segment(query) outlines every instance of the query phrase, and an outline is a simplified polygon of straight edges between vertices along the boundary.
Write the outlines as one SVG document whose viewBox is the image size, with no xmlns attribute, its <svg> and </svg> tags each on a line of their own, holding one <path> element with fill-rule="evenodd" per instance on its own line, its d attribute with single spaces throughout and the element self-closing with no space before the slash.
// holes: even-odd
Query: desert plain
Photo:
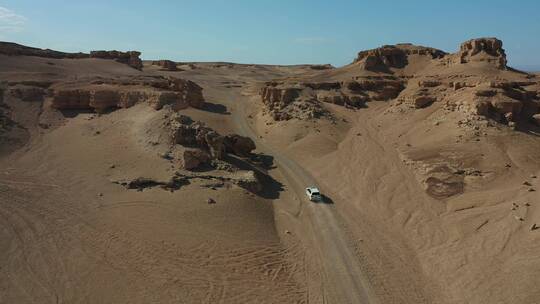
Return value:
<svg viewBox="0 0 540 304">
<path fill-rule="evenodd" d="M 346 66 L 237 64 L 225 62 L 176 62 L 162 58 L 141 61 L 139 52 L 99 51 L 88 53 L 68 53 L 1 42 L 0 52 L 0 303 L 532 303 L 540 303 L 540 158 L 540 75 L 508 67 L 502 41 L 495 38 L 478 38 L 463 42 L 454 52 L 409 44 L 387 45 L 361 52 Z M 319 187 L 324 200 L 311 203 L 304 192 L 309 186 Z"/>
</svg>

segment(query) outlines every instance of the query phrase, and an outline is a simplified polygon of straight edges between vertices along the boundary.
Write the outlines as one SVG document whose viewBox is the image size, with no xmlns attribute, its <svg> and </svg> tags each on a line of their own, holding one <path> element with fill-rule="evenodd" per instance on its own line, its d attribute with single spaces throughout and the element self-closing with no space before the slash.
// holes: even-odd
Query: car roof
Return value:
<svg viewBox="0 0 540 304">
<path fill-rule="evenodd" d="M 310 187 L 306 188 L 308 189 L 312 192 L 320 192 L 318 188 L 314 187 Z"/>
</svg>

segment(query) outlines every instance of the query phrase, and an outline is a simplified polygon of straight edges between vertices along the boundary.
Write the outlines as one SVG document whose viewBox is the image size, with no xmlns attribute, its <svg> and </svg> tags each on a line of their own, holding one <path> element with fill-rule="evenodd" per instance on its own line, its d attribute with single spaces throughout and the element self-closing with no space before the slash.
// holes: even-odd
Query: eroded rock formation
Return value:
<svg viewBox="0 0 540 304">
<path fill-rule="evenodd" d="M 459 63 L 480 62 L 486 62 L 492 64 L 501 69 L 506 69 L 506 65 L 507 63 L 505 51 L 502 47 L 503 45 L 502 41 L 496 38 L 479 38 L 469 40 L 461 44 L 459 53 L 457 55 Z"/>
<path fill-rule="evenodd" d="M 170 119 L 169 125 L 170 131 L 170 137 L 173 144 L 177 144 L 187 148 L 182 151 L 178 158 L 183 167 L 188 170 L 196 168 L 202 164 L 208 163 L 212 160 L 223 160 L 227 152 L 242 157 L 249 157 L 256 147 L 254 142 L 250 138 L 234 134 L 227 135 L 223 136 L 200 121 L 193 121 L 190 117 L 176 113 Z"/>
<path fill-rule="evenodd" d="M 141 53 L 137 51 L 133 51 L 123 52 L 114 50 L 110 51 L 99 50 L 97 51 L 91 51 L 89 56 L 91 57 L 89 58 L 111 59 L 116 61 L 122 63 L 126 64 L 136 69 L 141 70 L 143 66 L 142 61 L 140 58 Z"/>
<path fill-rule="evenodd" d="M 321 71 L 319 75 L 313 74 L 308 78 L 294 78 L 269 82 L 260 90 L 260 95 L 267 111 L 274 120 L 285 120 L 293 118 L 306 119 L 332 116 L 324 104 L 333 104 L 357 109 L 374 100 L 396 100 L 392 105 L 421 109 L 437 103 L 442 102 L 447 110 L 457 110 L 471 115 L 475 115 L 513 126 L 521 121 L 536 122 L 535 116 L 540 113 L 540 82 L 534 80 L 535 75 L 499 74 L 491 69 L 507 70 L 506 57 L 501 41 L 495 38 L 479 38 L 464 42 L 456 54 L 447 54 L 440 50 L 407 44 L 398 44 L 360 52 L 355 60 L 351 65 L 328 72 Z M 463 75 L 463 66 L 456 69 L 455 65 L 482 63 L 485 69 Z M 505 77 L 511 75 L 510 79 L 524 79 L 521 81 L 510 80 Z M 435 70 L 442 74 L 433 74 Z M 343 79 L 345 74 L 350 79 Z"/>
<path fill-rule="evenodd" d="M 268 82 L 260 91 L 260 96 L 267 110 L 274 120 L 287 120 L 292 118 L 303 119 L 310 119 L 322 117 L 330 117 L 329 113 L 322 105 L 322 103 L 328 103 L 353 108 L 359 108 L 365 106 L 366 102 L 373 100 L 388 100 L 396 98 L 404 87 L 404 82 L 394 77 L 382 77 L 364 76 L 346 81 L 336 82 L 317 82 L 313 81 L 307 82 Z"/>
<path fill-rule="evenodd" d="M 251 138 L 242 136 L 235 134 L 226 135 L 224 141 L 225 146 L 228 153 L 232 153 L 239 156 L 249 156 L 252 152 L 252 151 L 256 149 L 256 146 L 254 142 Z"/>
<path fill-rule="evenodd" d="M 8 42 L 0 42 L 0 54 L 11 56 L 32 56 L 58 59 L 67 58 L 77 59 L 78 58 L 89 58 L 89 55 L 84 53 L 68 53 L 56 51 L 48 49 L 42 49 L 25 46 L 14 43 Z"/>
<path fill-rule="evenodd" d="M 162 77 L 140 78 L 113 79 L 99 79 L 88 83 L 63 83 L 53 87 L 52 107 L 59 109 L 93 109 L 99 113 L 111 108 L 125 108 L 130 107 L 139 102 L 146 102 L 156 109 L 161 109 L 164 105 L 171 104 L 175 110 L 183 109 L 189 107 L 201 108 L 204 103 L 204 98 L 202 94 L 202 88 L 193 82 L 183 79 L 168 77 L 169 78 Z"/>
<path fill-rule="evenodd" d="M 24 101 L 42 101 L 44 96 L 46 95 L 46 91 L 40 87 L 24 85 L 16 85 L 9 87 L 8 93 L 16 98 L 18 98 Z"/>
<path fill-rule="evenodd" d="M 262 101 L 266 107 L 266 111 L 271 115 L 274 120 L 288 120 L 292 118 L 307 119 L 317 118 L 323 116 L 327 113 L 320 105 L 313 94 L 305 94 L 304 87 L 299 84 L 293 84 L 274 82 L 269 82 L 260 90 L 260 94 Z"/>
<path fill-rule="evenodd" d="M 94 58 L 108 59 L 115 60 L 121 63 L 123 63 L 140 70 L 143 66 L 140 57 L 141 53 L 137 51 L 133 51 L 123 52 L 114 50 L 110 51 L 93 51 L 89 54 L 78 52 L 80 53 L 73 53 L 61 52 L 48 49 L 42 49 L 30 47 L 8 42 L 0 42 L 0 54 L 11 56 L 32 56 L 48 58 L 61 59 L 67 58 L 71 59 Z"/>
<path fill-rule="evenodd" d="M 154 65 L 158 66 L 162 68 L 162 70 L 171 71 L 177 71 L 177 63 L 170 60 L 158 60 L 152 62 L 152 65 Z"/>
<path fill-rule="evenodd" d="M 408 57 L 411 55 L 419 55 L 428 56 L 433 59 L 445 57 L 446 53 L 437 49 L 418 46 L 415 46 L 411 44 L 400 44 L 396 45 L 385 45 L 381 47 L 369 50 L 359 52 L 357 58 L 352 62 L 359 65 L 365 70 L 385 72 L 390 68 L 404 68 L 408 63 Z"/>
</svg>

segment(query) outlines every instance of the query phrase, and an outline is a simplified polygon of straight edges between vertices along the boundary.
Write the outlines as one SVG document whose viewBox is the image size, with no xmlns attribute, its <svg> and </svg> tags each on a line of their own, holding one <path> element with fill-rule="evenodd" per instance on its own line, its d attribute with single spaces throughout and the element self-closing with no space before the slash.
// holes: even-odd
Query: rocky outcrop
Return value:
<svg viewBox="0 0 540 304">
<path fill-rule="evenodd" d="M 263 188 L 255 171 L 240 171 L 233 173 L 230 177 L 231 182 L 237 185 L 242 188 L 254 193 L 260 192 Z"/>
<path fill-rule="evenodd" d="M 315 65 L 310 65 L 309 67 L 314 70 L 325 70 L 332 69 L 335 67 L 330 64 L 319 64 Z"/>
<path fill-rule="evenodd" d="M 443 86 L 441 82 L 431 79 L 422 79 L 420 80 L 414 80 L 410 81 L 406 88 L 401 92 L 397 98 L 395 105 L 400 106 L 398 105 L 403 104 L 409 107 L 416 108 L 416 109 L 425 108 L 437 101 L 437 97 L 444 93 L 448 88 Z"/>
<path fill-rule="evenodd" d="M 44 96 L 45 96 L 46 92 L 43 88 L 34 86 L 20 85 L 14 85 L 16 86 L 11 86 L 9 89 L 9 94 L 14 97 L 20 99 L 24 101 L 42 101 Z"/>
<path fill-rule="evenodd" d="M 90 109 L 90 97 L 91 91 L 84 89 L 61 89 L 54 91 L 54 95 L 52 101 L 52 107 L 59 109 Z"/>
<path fill-rule="evenodd" d="M 266 110 L 274 120 L 279 121 L 288 120 L 294 118 L 303 120 L 317 118 L 325 115 L 328 112 L 322 108 L 316 98 L 313 94 L 304 94 L 303 87 L 299 84 L 293 84 L 270 82 L 260 90 L 260 94 L 262 101 L 266 108 Z"/>
<path fill-rule="evenodd" d="M 139 57 L 141 53 L 137 51 L 120 52 L 115 50 L 111 51 L 93 51 L 89 54 L 83 53 L 69 53 L 56 51 L 48 49 L 42 49 L 30 47 L 8 42 L 0 42 L 0 54 L 11 56 L 33 56 L 46 58 L 61 59 L 67 58 L 68 59 L 72 59 L 95 58 L 116 60 L 121 63 L 123 63 L 140 70 L 143 66 L 142 61 Z"/>
<path fill-rule="evenodd" d="M 181 99 L 189 104 L 189 106 L 196 108 L 202 108 L 204 105 L 204 98 L 202 92 L 202 88 L 194 82 L 189 80 L 185 80 L 180 78 L 167 78 L 168 84 L 170 89 L 176 92 L 180 93 Z"/>
<path fill-rule="evenodd" d="M 89 54 L 81 53 L 68 53 L 56 51 L 48 49 L 42 49 L 25 46 L 19 44 L 8 42 L 0 42 L 0 54 L 11 56 L 32 56 L 39 57 L 60 59 L 65 58 L 77 59 L 82 58 L 89 58 Z"/>
<path fill-rule="evenodd" d="M 111 79 L 99 78 L 89 82 L 93 85 L 105 85 L 103 84 L 127 87 L 145 87 L 154 88 L 163 91 L 172 91 L 180 93 L 181 99 L 185 101 L 190 106 L 196 108 L 202 108 L 204 105 L 204 98 L 202 92 L 202 88 L 192 81 L 174 77 L 154 76 L 132 76 L 134 77 L 117 78 Z"/>
<path fill-rule="evenodd" d="M 501 121 L 507 121 L 516 120 L 520 117 L 527 119 L 534 114 L 538 112 L 538 105 L 536 92 L 532 91 L 528 91 L 521 87 L 519 83 L 498 81 L 494 82 L 481 84 L 473 89 L 475 95 L 474 99 L 479 103 L 484 103 L 488 105 L 488 110 L 480 113 L 485 116 L 489 116 Z"/>
<path fill-rule="evenodd" d="M 159 77 L 150 79 L 144 78 L 113 79 L 101 79 L 92 81 L 90 85 L 74 83 L 66 83 L 60 84 L 52 88 L 53 92 L 52 107 L 59 109 L 93 109 L 99 113 L 111 108 L 127 108 L 132 106 L 137 103 L 146 102 L 155 109 L 160 109 L 166 105 L 172 105 L 175 110 L 185 109 L 190 106 L 197 108 L 201 108 L 204 104 L 204 98 L 202 94 L 202 88 L 193 82 L 187 80 L 176 78 L 164 78 Z"/>
<path fill-rule="evenodd" d="M 358 77 L 354 79 L 356 80 L 346 82 L 345 87 L 351 92 L 358 94 L 362 94 L 367 96 L 367 101 L 372 100 L 388 100 L 396 98 L 405 87 L 404 85 L 404 81 L 396 79 L 374 78 L 366 78 Z"/>
<path fill-rule="evenodd" d="M 314 90 L 337 90 L 341 89 L 341 83 L 339 82 L 303 82 L 305 83 L 301 83 L 302 87 L 306 87 L 310 88 Z"/>
<path fill-rule="evenodd" d="M 159 60 L 157 61 L 153 61 L 152 64 L 158 66 L 162 68 L 162 70 L 169 71 L 177 71 L 177 63 L 170 60 Z"/>
<path fill-rule="evenodd" d="M 271 111 L 276 109 L 279 110 L 283 109 L 295 100 L 299 95 L 299 89 L 290 87 L 283 88 L 279 88 L 270 84 L 271 85 L 262 88 L 260 93 L 263 102 Z"/>
<path fill-rule="evenodd" d="M 340 91 L 334 90 L 336 91 L 321 91 L 316 93 L 316 99 L 321 102 L 329 103 L 338 105 L 343 106 L 348 106 L 357 108 L 363 106 L 367 100 L 366 96 L 356 95 L 348 95 Z"/>
<path fill-rule="evenodd" d="M 224 142 L 224 137 L 220 135 L 216 132 L 212 130 L 212 131 L 208 132 L 204 134 L 204 142 L 205 142 L 211 156 L 215 159 L 220 159 L 218 160 L 224 159 L 226 148 Z"/>
<path fill-rule="evenodd" d="M 534 115 L 540 112 L 540 101 L 535 90 L 535 83 L 498 80 L 497 81 L 479 82 L 474 83 L 469 82 L 455 90 L 449 90 L 440 95 L 444 95 L 443 100 L 447 109 L 460 111 L 475 116 L 490 119 L 510 126 L 531 121 L 534 121 Z"/>
<path fill-rule="evenodd" d="M 397 97 L 404 88 L 404 81 L 392 76 L 382 77 L 364 76 L 366 77 L 356 77 L 351 80 L 335 82 L 318 82 L 314 81 L 294 82 L 268 82 L 260 91 L 260 95 L 263 103 L 274 120 L 287 120 L 292 118 L 303 119 L 301 120 L 323 117 L 330 117 L 329 112 L 320 105 L 323 103 L 328 103 L 353 108 L 360 108 L 364 106 L 366 102 L 373 100 L 389 100 Z"/>
<path fill-rule="evenodd" d="M 89 58 L 111 59 L 116 61 L 122 63 L 126 64 L 136 69 L 141 70 L 143 66 L 142 61 L 139 57 L 141 53 L 137 51 L 133 51 L 123 52 L 114 50 L 110 51 L 98 50 L 100 51 L 91 51 L 89 56 L 91 57 Z"/>
<path fill-rule="evenodd" d="M 188 170 L 192 170 L 198 167 L 203 164 L 207 163 L 211 160 L 211 156 L 205 151 L 200 149 L 185 149 L 181 155 L 176 158 L 179 159 L 181 163 L 180 164 L 184 169 Z"/>
<path fill-rule="evenodd" d="M 183 160 L 184 168 L 189 169 L 195 168 L 201 164 L 209 161 L 213 159 L 221 160 L 225 158 L 226 153 L 231 153 L 243 157 L 250 156 L 252 151 L 256 148 L 254 142 L 249 138 L 234 134 L 223 136 L 200 121 L 194 121 L 187 116 L 176 113 L 170 119 L 169 127 L 170 129 L 170 136 L 173 144 L 177 144 L 196 150 L 187 150 L 182 154 Z"/>
<path fill-rule="evenodd" d="M 226 135 L 224 141 L 225 146 L 228 153 L 232 153 L 239 156 L 247 156 L 251 155 L 252 151 L 256 149 L 256 146 L 254 142 L 251 138 L 242 136 L 235 134 L 230 135 Z"/>
<path fill-rule="evenodd" d="M 484 62 L 495 65 L 498 69 L 507 69 L 507 64 L 506 55 L 504 50 L 502 41 L 496 38 L 480 38 L 469 40 L 461 44 L 459 53 L 457 54 L 458 62 L 462 64 L 473 62 Z"/>
<path fill-rule="evenodd" d="M 109 109 L 120 108 L 128 108 L 139 102 L 146 102 L 155 109 L 159 110 L 165 105 L 170 104 L 176 109 L 183 109 L 188 107 L 189 105 L 183 98 L 181 93 L 169 91 L 145 90 L 125 90 L 113 87 L 105 86 L 99 87 L 72 89 L 59 89 L 54 91 L 52 102 L 52 106 L 57 109 L 92 109 L 99 113 L 102 113 Z"/>
<path fill-rule="evenodd" d="M 430 105 L 437 100 L 435 99 L 437 98 L 430 96 L 426 96 L 418 95 L 420 96 L 415 96 L 412 101 L 415 108 L 424 108 Z"/>
<path fill-rule="evenodd" d="M 262 101 L 266 108 L 266 111 L 270 114 L 273 119 L 278 121 L 283 120 L 288 120 L 292 118 L 304 119 L 317 118 L 324 115 L 325 111 L 317 102 L 314 96 L 301 95 L 303 88 L 298 84 L 290 84 L 273 82 L 269 82 L 260 90 L 260 94 Z"/>
<path fill-rule="evenodd" d="M 404 68 L 408 63 L 408 57 L 411 55 L 419 55 L 428 56 L 433 59 L 445 57 L 446 53 L 440 50 L 419 46 L 415 46 L 411 44 L 400 44 L 396 45 L 385 45 L 381 47 L 369 50 L 359 52 L 357 58 L 353 61 L 363 69 L 371 71 L 386 72 L 391 68 Z"/>
</svg>

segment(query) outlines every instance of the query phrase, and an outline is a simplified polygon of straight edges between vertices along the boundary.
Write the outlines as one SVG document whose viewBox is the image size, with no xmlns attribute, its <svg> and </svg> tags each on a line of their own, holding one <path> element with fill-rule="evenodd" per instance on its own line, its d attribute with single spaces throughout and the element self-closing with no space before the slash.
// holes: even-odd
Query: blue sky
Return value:
<svg viewBox="0 0 540 304">
<path fill-rule="evenodd" d="M 6 1 L 0 0 L 0 39 L 28 45 L 65 51 L 86 51 L 98 49 L 140 50 L 145 59 L 171 59 L 179 61 L 229 61 L 247 63 L 293 64 L 300 63 L 331 63 L 338 66 L 350 63 L 358 51 L 386 44 L 409 42 L 439 48 L 449 52 L 456 51 L 460 43 L 474 37 L 494 36 L 503 40 L 510 64 L 519 68 L 540 70 L 540 0 L 502 1 L 498 0 L 454 1 L 365 1 L 267 0 L 161 1 L 110 1 L 96 0 L 92 1 L 24 0 Z"/>
</svg>

